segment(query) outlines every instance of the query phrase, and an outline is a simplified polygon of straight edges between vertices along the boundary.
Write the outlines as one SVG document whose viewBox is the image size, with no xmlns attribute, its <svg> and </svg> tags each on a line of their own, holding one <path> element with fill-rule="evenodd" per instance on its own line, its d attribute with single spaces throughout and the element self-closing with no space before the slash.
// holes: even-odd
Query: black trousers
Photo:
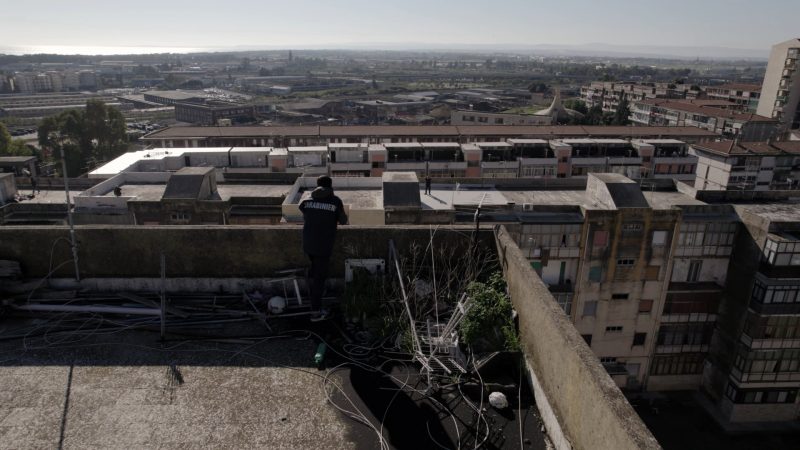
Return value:
<svg viewBox="0 0 800 450">
<path fill-rule="evenodd" d="M 311 305 L 313 310 L 320 310 L 322 306 L 322 297 L 326 280 L 328 275 L 330 255 L 315 255 L 307 254 L 311 262 L 311 267 L 309 273 L 309 285 L 311 297 Z"/>
</svg>

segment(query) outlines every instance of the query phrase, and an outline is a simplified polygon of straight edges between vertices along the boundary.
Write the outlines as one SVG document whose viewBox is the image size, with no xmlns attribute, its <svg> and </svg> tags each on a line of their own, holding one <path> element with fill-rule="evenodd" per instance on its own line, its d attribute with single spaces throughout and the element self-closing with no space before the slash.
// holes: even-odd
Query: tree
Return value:
<svg viewBox="0 0 800 450">
<path fill-rule="evenodd" d="M 577 99 L 568 99 L 563 103 L 566 108 L 574 110 L 582 114 L 586 115 L 589 111 L 589 110 L 584 101 Z"/>
<path fill-rule="evenodd" d="M 603 125 L 603 112 L 602 108 L 600 104 L 595 104 L 589 109 L 583 120 L 583 125 Z"/>
<path fill-rule="evenodd" d="M 246 71 L 250 69 L 251 65 L 251 61 L 249 57 L 244 57 L 241 62 L 239 69 L 242 71 Z"/>
<path fill-rule="evenodd" d="M 547 85 L 543 83 L 531 83 L 528 87 L 528 91 L 532 93 L 545 93 L 547 90 Z"/>
<path fill-rule="evenodd" d="M 629 119 L 631 112 L 628 101 L 624 96 L 619 103 L 616 110 L 611 123 L 613 125 L 620 125 L 624 126 L 629 124 Z"/>
<path fill-rule="evenodd" d="M 41 148 L 52 150 L 54 156 L 60 157 L 60 151 L 63 147 L 68 173 L 74 177 L 99 163 L 117 157 L 127 149 L 127 140 L 125 120 L 121 113 L 116 108 L 105 105 L 101 100 L 89 100 L 85 110 L 71 110 L 63 112 L 57 116 L 45 118 L 39 125 L 38 137 Z"/>
<path fill-rule="evenodd" d="M 4 123 L 0 123 L 0 156 L 28 156 L 33 154 L 30 148 L 20 139 L 13 139 L 6 127 Z"/>
</svg>

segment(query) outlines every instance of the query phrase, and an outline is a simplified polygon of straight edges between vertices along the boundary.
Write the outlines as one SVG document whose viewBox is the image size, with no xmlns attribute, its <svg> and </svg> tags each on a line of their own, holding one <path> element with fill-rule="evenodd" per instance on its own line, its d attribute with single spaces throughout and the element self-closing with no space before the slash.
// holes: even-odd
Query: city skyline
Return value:
<svg viewBox="0 0 800 450">
<path fill-rule="evenodd" d="M 62 4 L 48 0 L 34 0 L 27 9 L 6 10 L 4 25 L 0 30 L 0 52 L 13 53 L 47 52 L 104 54 L 274 49 L 279 48 L 460 49 L 547 49 L 551 47 L 603 48 L 630 47 L 631 41 L 645 53 L 650 46 L 658 53 L 661 48 L 725 48 L 758 51 L 765 59 L 772 44 L 796 37 L 794 18 L 800 15 L 800 4 L 786 0 L 776 0 L 770 3 L 784 13 L 770 17 L 770 22 L 753 20 L 751 6 L 742 0 L 695 2 L 678 0 L 667 6 L 650 1 L 632 3 L 620 0 L 599 3 L 576 0 L 563 1 L 555 8 L 547 8 L 541 3 L 518 0 L 489 4 L 474 1 L 426 3 L 419 0 L 410 0 L 400 5 L 375 4 L 361 0 L 345 0 L 332 4 L 260 2 L 223 10 L 215 3 L 203 0 L 194 3 L 190 11 L 182 5 L 145 0 L 134 4 L 116 4 L 112 6 L 94 1 L 81 2 L 65 11 Z"/>
</svg>

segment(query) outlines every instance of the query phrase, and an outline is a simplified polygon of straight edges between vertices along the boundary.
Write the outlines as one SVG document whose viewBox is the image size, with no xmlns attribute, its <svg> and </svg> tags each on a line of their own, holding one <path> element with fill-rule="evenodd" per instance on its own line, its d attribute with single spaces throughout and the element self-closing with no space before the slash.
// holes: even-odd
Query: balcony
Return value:
<svg viewBox="0 0 800 450">
<path fill-rule="evenodd" d="M 558 158 L 532 158 L 522 157 L 518 159 L 518 160 L 522 166 L 555 166 L 558 162 Z"/>
<path fill-rule="evenodd" d="M 387 170 L 392 171 L 402 171 L 406 170 L 409 171 L 426 170 L 426 162 L 421 161 L 419 162 L 392 162 L 386 163 Z"/>
<path fill-rule="evenodd" d="M 659 354 L 682 353 L 703 353 L 708 352 L 709 346 L 708 344 L 698 344 L 694 345 L 690 344 L 681 344 L 679 345 L 657 345 L 655 351 L 655 352 Z"/>
<path fill-rule="evenodd" d="M 604 157 L 590 157 L 572 156 L 572 166 L 598 166 L 605 165 L 608 160 Z"/>
<path fill-rule="evenodd" d="M 668 314 L 664 313 L 661 318 L 661 323 L 696 323 L 715 322 L 717 319 L 717 315 L 712 313 L 672 313 Z"/>
<path fill-rule="evenodd" d="M 371 170 L 371 163 L 351 162 L 339 162 L 335 163 L 330 163 L 330 167 L 331 171 L 339 172 L 340 171 L 367 171 Z"/>
<path fill-rule="evenodd" d="M 800 303 L 771 303 L 767 304 L 756 301 L 751 301 L 749 305 L 750 309 L 760 314 L 769 315 L 787 315 L 800 314 Z"/>
<path fill-rule="evenodd" d="M 608 160 L 609 165 L 640 165 L 642 161 L 640 157 L 609 157 Z"/>
<path fill-rule="evenodd" d="M 763 338 L 755 338 L 743 333 L 740 338 L 741 342 L 751 349 L 755 350 L 766 349 L 795 349 L 800 348 L 800 339 Z"/>
<path fill-rule="evenodd" d="M 481 167 L 484 169 L 516 169 L 520 166 L 518 161 L 502 161 L 490 162 L 481 162 Z"/>
<path fill-rule="evenodd" d="M 684 164 L 696 162 L 698 160 L 697 156 L 691 155 L 677 156 L 657 156 L 653 158 L 654 162 L 657 164 Z"/>
<path fill-rule="evenodd" d="M 429 169 L 434 170 L 448 170 L 452 169 L 457 170 L 465 170 L 467 167 L 467 162 L 452 162 L 454 161 L 446 162 L 436 161 L 432 161 L 428 163 Z"/>
</svg>

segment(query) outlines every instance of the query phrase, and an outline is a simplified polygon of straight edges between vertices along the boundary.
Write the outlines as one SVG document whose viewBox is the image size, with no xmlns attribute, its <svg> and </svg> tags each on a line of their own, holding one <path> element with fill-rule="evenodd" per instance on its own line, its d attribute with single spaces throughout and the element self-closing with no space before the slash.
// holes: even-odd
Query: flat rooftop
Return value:
<svg viewBox="0 0 800 450">
<path fill-rule="evenodd" d="M 218 184 L 217 187 L 219 197 L 218 200 L 225 201 L 229 201 L 232 197 L 278 198 L 287 194 L 292 186 L 288 185 L 243 184 Z M 166 188 L 166 184 L 124 184 L 119 186 L 122 192 L 122 196 L 136 197 L 134 201 L 160 201 L 164 194 Z M 104 194 L 105 197 L 113 197 L 114 193 L 111 191 Z M 62 191 L 61 201 L 64 200 Z"/>
<path fill-rule="evenodd" d="M 733 204 L 736 208 L 747 212 L 773 222 L 800 222 L 800 210 L 797 199 L 789 200 L 790 201 L 759 204 Z"/>
<path fill-rule="evenodd" d="M 29 188 L 24 188 L 22 189 L 18 188 L 18 193 L 26 197 L 19 203 L 24 204 L 66 204 L 66 195 L 64 190 L 42 190 L 36 193 L 34 197 L 28 198 L 27 197 L 31 192 Z M 70 190 L 70 199 L 73 199 L 83 191 L 77 190 Z"/>
<path fill-rule="evenodd" d="M 420 199 L 422 203 L 422 208 L 430 210 L 452 210 L 461 207 L 474 209 L 480 203 L 483 207 L 504 206 L 508 205 L 509 201 L 503 192 L 493 189 L 456 189 L 456 185 L 439 185 L 433 184 L 430 195 L 424 195 L 424 189 L 420 189 Z"/>
<path fill-rule="evenodd" d="M 337 188 L 334 194 L 341 199 L 344 204 L 356 209 L 383 209 L 383 194 L 381 188 Z M 298 194 L 297 201 L 294 203 L 299 203 L 306 199 L 310 198 L 312 190 L 301 190 Z"/>
<path fill-rule="evenodd" d="M 157 333 L 122 333 L 119 337 L 52 342 L 35 338 L 24 347 L 17 341 L 2 342 L 3 363 L 0 367 L 0 382 L 3 386 L 3 403 L 0 407 L 0 436 L 3 442 L 17 448 L 159 448 L 312 448 L 324 441 L 325 448 L 348 449 L 358 445 L 355 425 L 329 404 L 323 390 L 321 373 L 311 364 L 317 344 L 310 340 L 283 339 L 279 342 L 264 340 L 236 346 L 184 341 L 160 344 Z M 366 436 L 360 446 L 377 444 L 377 437 L 373 434 L 374 442 Z M 335 374 L 332 380 L 342 384 L 342 378 Z"/>
<path fill-rule="evenodd" d="M 504 189 L 503 194 L 508 200 L 517 204 L 548 205 L 565 205 L 578 206 L 590 210 L 604 210 L 609 208 L 602 204 L 593 202 L 587 195 L 586 190 L 508 190 Z M 668 210 L 676 206 L 687 205 L 703 205 L 707 204 L 687 195 L 677 192 L 642 191 L 642 193 L 650 208 L 657 210 Z"/>
</svg>

